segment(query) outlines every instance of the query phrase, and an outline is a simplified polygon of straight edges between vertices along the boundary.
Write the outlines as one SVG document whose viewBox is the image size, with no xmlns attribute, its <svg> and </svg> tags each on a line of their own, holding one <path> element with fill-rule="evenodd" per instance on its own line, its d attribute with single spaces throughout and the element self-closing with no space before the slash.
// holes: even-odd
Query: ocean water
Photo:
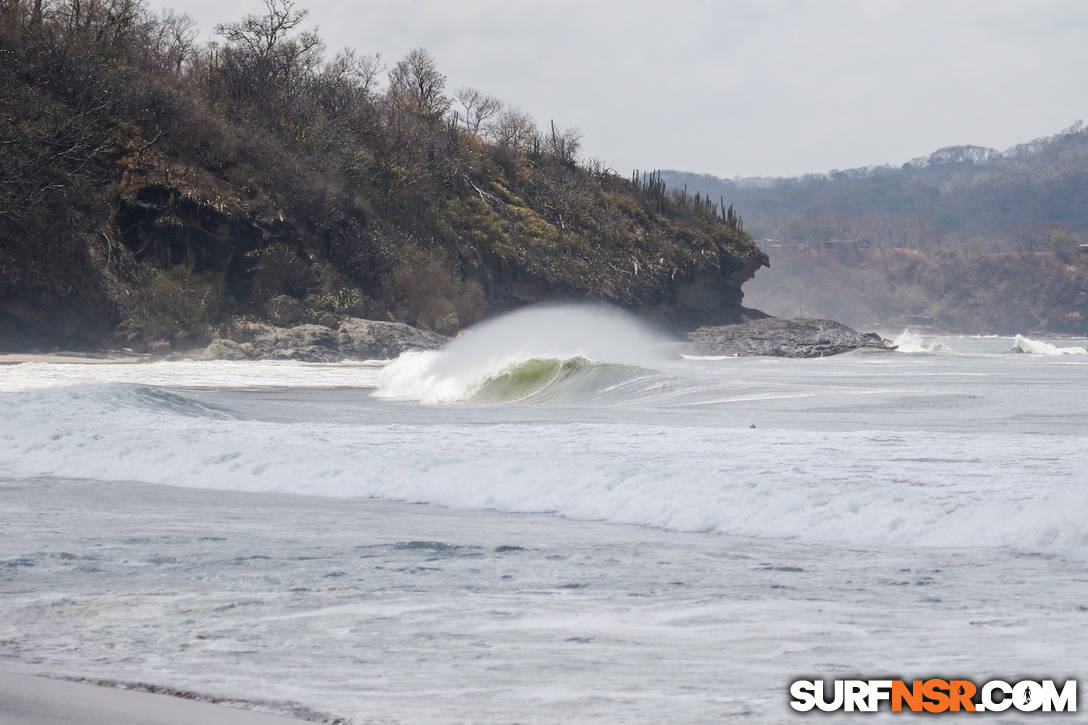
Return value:
<svg viewBox="0 0 1088 725">
<path fill-rule="evenodd" d="M 243 700 L 265 710 L 344 717 L 353 722 L 781 722 L 804 717 L 788 709 L 787 684 L 795 678 L 965 676 L 973 680 L 1088 676 L 1088 360 L 1084 340 L 898 335 L 899 352 L 862 352 L 815 360 L 682 357 L 674 344 L 616 312 L 555 308 L 522 312 L 471 330 L 443 351 L 343 364 L 192 362 L 96 365 L 25 364 L 0 368 L 0 667 L 26 672 L 150 683 Z"/>
</svg>

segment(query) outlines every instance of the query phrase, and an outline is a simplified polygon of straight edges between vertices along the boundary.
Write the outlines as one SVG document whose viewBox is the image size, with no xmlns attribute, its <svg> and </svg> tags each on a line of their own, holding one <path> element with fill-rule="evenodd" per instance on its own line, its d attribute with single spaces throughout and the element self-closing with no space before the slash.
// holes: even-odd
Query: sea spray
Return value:
<svg viewBox="0 0 1088 725">
<path fill-rule="evenodd" d="M 514 376 L 523 382 L 547 384 L 557 378 L 581 369 L 575 361 L 611 364 L 647 370 L 669 359 L 668 342 L 632 316 L 614 309 L 601 306 L 559 305 L 524 309 L 478 325 L 465 331 L 441 351 L 405 352 L 379 374 L 377 397 L 411 399 L 427 403 L 448 403 L 470 399 L 499 378 Z M 533 393 L 532 385 L 514 391 L 522 394 Z M 520 367 L 532 361 L 541 361 L 527 368 Z"/>
<path fill-rule="evenodd" d="M 1038 355 L 1050 356 L 1073 355 L 1088 355 L 1088 349 L 1081 346 L 1072 346 L 1062 347 L 1049 343 L 1030 339 L 1016 334 L 1011 352 Z"/>
<path fill-rule="evenodd" d="M 896 347 L 897 351 L 907 353 L 931 353 L 948 351 L 946 347 L 939 343 L 935 343 L 927 344 L 923 338 L 908 327 L 894 339 L 893 343 Z"/>
</svg>

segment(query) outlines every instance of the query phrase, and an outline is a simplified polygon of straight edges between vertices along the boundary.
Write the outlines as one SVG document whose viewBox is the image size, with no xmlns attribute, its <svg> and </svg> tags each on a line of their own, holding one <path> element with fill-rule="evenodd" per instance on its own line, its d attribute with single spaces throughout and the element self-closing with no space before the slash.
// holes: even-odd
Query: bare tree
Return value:
<svg viewBox="0 0 1088 725">
<path fill-rule="evenodd" d="M 315 96 L 326 112 L 334 116 L 340 115 L 370 98 L 377 83 L 377 77 L 381 70 L 381 58 L 378 53 L 361 55 L 350 49 L 345 49 L 325 64 L 321 71 L 314 79 L 313 87 Z"/>
<path fill-rule="evenodd" d="M 498 115 L 495 121 L 488 126 L 488 133 L 494 142 L 500 145 L 524 151 L 530 150 L 539 145 L 539 133 L 535 123 L 529 115 L 519 109 L 513 108 L 508 108 Z"/>
<path fill-rule="evenodd" d="M 48 3 L 34 3 L 31 18 L 32 25 L 40 25 L 45 15 L 56 21 L 53 25 L 54 31 L 60 30 L 54 37 L 63 39 L 63 45 L 81 42 L 88 42 L 103 47 L 112 47 L 115 51 L 128 47 L 129 42 L 148 29 L 151 19 L 141 0 L 67 0 L 66 2 Z"/>
<path fill-rule="evenodd" d="M 255 58 L 264 59 L 269 58 L 279 43 L 286 38 L 287 34 L 301 24 L 308 14 L 307 10 L 296 10 L 293 0 L 265 0 L 266 12 L 262 15 L 251 15 L 239 22 L 216 25 L 215 33 L 223 36 L 229 45 L 245 50 Z"/>
<path fill-rule="evenodd" d="M 496 97 L 485 94 L 474 88 L 462 88 L 455 93 L 455 98 L 461 110 L 456 113 L 457 118 L 467 130 L 479 134 L 483 124 L 501 111 L 503 106 L 502 102 Z"/>
<path fill-rule="evenodd" d="M 431 54 L 423 48 L 418 48 L 409 52 L 406 57 L 396 64 L 389 74 L 389 91 L 398 99 L 414 107 L 423 115 L 436 118 L 442 116 L 450 107 L 450 99 L 444 95 L 446 77 L 438 71 L 436 62 Z"/>
<path fill-rule="evenodd" d="M 171 10 L 164 11 L 158 24 L 157 43 L 163 66 L 172 70 L 179 75 L 184 65 L 190 58 L 194 50 L 194 45 L 198 34 L 196 21 L 190 16 L 186 14 L 178 14 Z"/>
<path fill-rule="evenodd" d="M 265 0 L 266 12 L 261 15 L 252 15 L 239 22 L 216 25 L 216 33 L 224 37 L 227 45 L 221 55 L 222 69 L 230 90 L 237 97 L 253 96 L 263 97 L 278 91 L 289 91 L 304 78 L 313 74 L 320 62 L 323 48 L 316 31 L 306 31 L 292 36 L 291 31 L 295 30 L 307 16 L 307 10 L 296 10 L 294 0 Z"/>
<path fill-rule="evenodd" d="M 343 58 L 343 65 L 346 75 L 356 82 L 360 90 L 365 94 L 373 93 L 378 83 L 377 77 L 383 70 L 381 55 L 377 53 L 358 55 L 353 49 L 345 49 L 337 58 Z"/>
</svg>

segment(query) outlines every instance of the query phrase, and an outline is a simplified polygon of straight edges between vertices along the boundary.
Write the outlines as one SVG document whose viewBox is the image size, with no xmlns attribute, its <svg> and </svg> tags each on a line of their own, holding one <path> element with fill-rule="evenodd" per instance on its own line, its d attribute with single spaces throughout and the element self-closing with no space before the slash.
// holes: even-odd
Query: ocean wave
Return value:
<svg viewBox="0 0 1088 725">
<path fill-rule="evenodd" d="M 460 375 L 443 376 L 432 371 L 441 361 L 441 352 L 406 352 L 380 374 L 376 397 L 416 400 L 426 403 L 470 402 L 491 404 L 510 403 L 551 403 L 586 402 L 605 395 L 628 383 L 651 380 L 657 375 L 654 371 L 634 365 L 592 361 L 580 356 L 569 358 L 530 358 L 511 362 L 504 367 L 494 364 Z"/>
<path fill-rule="evenodd" d="M 235 417 L 170 392 L 109 386 L 105 390 L 65 389 L 0 395 L 0 477 L 62 476 L 218 489 L 401 500 L 461 508 L 543 513 L 676 530 L 874 546 L 940 546 L 1007 547 L 1079 556 L 1088 550 L 1087 492 L 1079 483 L 1088 465 L 1088 453 L 1077 436 L 916 432 L 834 432 L 611 423 L 381 424 L 256 421 Z"/>
<path fill-rule="evenodd" d="M 1011 352 L 1036 355 L 1051 356 L 1074 355 L 1088 355 L 1088 349 L 1082 346 L 1074 346 L 1062 347 L 1049 343 L 1030 339 L 1016 334 Z"/>
<path fill-rule="evenodd" d="M 128 415 L 144 412 L 151 416 L 166 415 L 202 418 L 231 418 L 231 413 L 225 409 L 204 403 L 174 392 L 150 385 L 122 383 L 81 384 L 11 393 L 0 394 L 0 414 L 25 419 L 36 417 L 55 420 L 58 425 L 66 421 L 83 421 L 92 429 L 97 428 L 96 419 L 113 414 Z"/>
<path fill-rule="evenodd" d="M 404 353 L 379 372 L 376 397 L 416 400 L 424 403 L 485 402 L 571 401 L 599 392 L 630 379 L 651 373 L 652 366 L 668 359 L 667 343 L 631 316 L 612 309 L 574 306 L 528 308 L 468 329 L 442 350 Z"/>
<path fill-rule="evenodd" d="M 948 348 L 944 345 L 940 343 L 926 343 L 922 337 L 908 328 L 907 328 L 894 339 L 893 342 L 899 352 L 910 353 L 930 353 L 947 352 Z"/>
<path fill-rule="evenodd" d="M 512 403 L 581 401 L 613 389 L 618 385 L 651 375 L 651 371 L 635 366 L 610 363 L 596 363 L 579 357 L 564 360 L 554 359 L 534 359 L 521 362 L 502 372 L 485 378 L 469 397 L 472 402 L 489 403 Z"/>
</svg>

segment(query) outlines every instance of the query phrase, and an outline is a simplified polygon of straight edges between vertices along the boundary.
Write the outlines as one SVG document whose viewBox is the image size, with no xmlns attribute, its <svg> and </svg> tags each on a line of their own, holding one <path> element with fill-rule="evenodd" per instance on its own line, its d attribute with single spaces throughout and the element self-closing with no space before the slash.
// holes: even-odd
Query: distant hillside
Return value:
<svg viewBox="0 0 1088 725">
<path fill-rule="evenodd" d="M 740 287 L 767 259 L 715 206 L 661 198 L 655 190 L 578 159 L 579 135 L 551 124 L 541 129 L 525 114 L 471 88 L 452 92 L 430 54 L 417 49 L 386 69 L 378 57 L 346 51 L 330 57 L 291 0 L 268 0 L 262 13 L 216 28 L 216 43 L 200 46 L 192 19 L 172 13 L 154 14 L 140 0 L 10 0 L 0 10 L 0 348 L 121 345 L 137 348 L 159 339 L 190 347 L 208 339 L 233 318 L 271 319 L 281 324 L 322 321 L 345 315 L 394 320 L 448 333 L 497 311 L 544 299 L 602 300 L 680 325 L 726 321 L 742 315 Z"/>
<path fill-rule="evenodd" d="M 1080 122 L 1058 134 L 1001 151 L 975 146 L 947 147 L 898 167 L 886 166 L 816 174 L 790 179 L 724 179 L 685 172 L 660 172 L 668 186 L 735 204 L 747 230 L 770 255 L 772 266 L 746 287 L 749 302 L 774 314 L 825 314 L 855 325 L 896 324 L 906 315 L 925 316 L 946 327 L 969 332 L 1011 332 L 1032 330 L 1081 335 L 1088 331 L 1088 255 L 1081 250 L 1088 241 L 1088 132 Z"/>
</svg>

